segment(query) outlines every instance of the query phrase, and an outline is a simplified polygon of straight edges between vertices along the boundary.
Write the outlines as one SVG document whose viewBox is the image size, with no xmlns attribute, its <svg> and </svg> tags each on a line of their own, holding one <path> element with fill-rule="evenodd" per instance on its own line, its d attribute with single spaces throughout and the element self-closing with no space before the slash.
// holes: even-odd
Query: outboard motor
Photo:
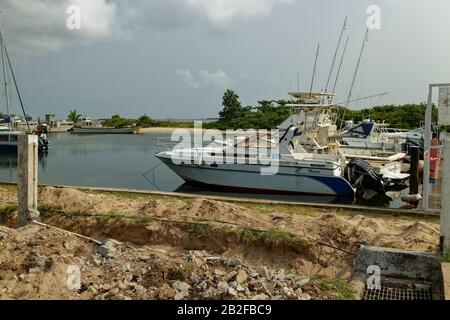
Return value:
<svg viewBox="0 0 450 320">
<path fill-rule="evenodd" d="M 45 153 L 49 151 L 49 143 L 45 136 L 41 135 L 38 138 L 38 148 L 40 152 L 44 152 Z"/>
<path fill-rule="evenodd" d="M 384 194 L 386 191 L 386 185 L 387 181 L 370 166 L 366 161 L 359 159 L 352 159 L 347 165 L 345 169 L 345 178 L 351 183 L 353 187 L 357 189 L 357 193 L 364 193 L 364 190 L 370 189 L 380 194 Z"/>
</svg>

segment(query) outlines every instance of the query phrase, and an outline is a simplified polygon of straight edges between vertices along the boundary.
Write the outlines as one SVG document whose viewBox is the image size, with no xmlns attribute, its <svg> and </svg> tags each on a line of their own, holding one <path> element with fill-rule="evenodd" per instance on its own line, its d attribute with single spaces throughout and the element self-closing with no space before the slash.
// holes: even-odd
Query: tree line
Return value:
<svg viewBox="0 0 450 320">
<path fill-rule="evenodd" d="M 293 103 L 303 103 L 303 101 L 297 100 L 264 100 L 258 101 L 258 105 L 254 106 L 242 106 L 238 94 L 234 91 L 229 89 L 225 91 L 222 100 L 222 109 L 219 113 L 219 120 L 203 124 L 203 128 L 224 130 L 228 129 L 274 129 L 292 114 L 292 109 L 287 105 Z M 357 110 L 347 109 L 343 107 L 339 107 L 339 112 L 338 123 L 349 120 L 353 120 L 356 123 L 365 119 L 370 119 L 374 121 L 387 123 L 391 127 L 402 129 L 412 129 L 421 127 L 425 117 L 426 103 L 418 104 L 392 105 L 385 105 L 369 108 Z M 131 119 L 123 118 L 119 115 L 114 115 L 109 119 L 103 121 L 104 126 L 117 128 L 135 125 L 142 127 L 193 127 L 193 121 L 185 122 L 166 120 L 156 120 L 145 114 L 136 119 Z M 68 119 L 76 123 L 80 115 L 74 110 L 69 113 Z M 433 106 L 433 121 L 437 121 L 437 108 Z"/>
<path fill-rule="evenodd" d="M 223 109 L 219 114 L 220 118 L 217 122 L 208 124 L 208 127 L 221 129 L 236 128 L 271 129 L 275 128 L 290 116 L 292 112 L 291 108 L 286 105 L 290 103 L 305 103 L 300 100 L 259 101 L 257 107 L 242 107 L 237 94 L 231 90 L 227 90 L 223 96 L 222 105 Z M 337 122 L 339 124 L 344 121 L 351 120 L 355 123 L 367 119 L 379 122 L 387 123 L 390 127 L 401 129 L 413 129 L 421 127 L 425 118 L 426 104 L 422 103 L 419 104 L 385 105 L 362 109 L 357 110 L 347 109 L 343 107 L 338 107 L 339 111 Z M 438 112 L 437 107 L 433 106 L 433 121 L 437 122 Z"/>
</svg>

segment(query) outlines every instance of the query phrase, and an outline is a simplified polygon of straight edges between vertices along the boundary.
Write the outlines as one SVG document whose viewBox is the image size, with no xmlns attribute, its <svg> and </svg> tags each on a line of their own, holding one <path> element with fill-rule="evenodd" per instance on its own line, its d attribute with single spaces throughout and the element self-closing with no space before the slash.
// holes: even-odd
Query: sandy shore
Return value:
<svg viewBox="0 0 450 320">
<path fill-rule="evenodd" d="M 140 134 L 159 133 L 170 133 L 176 130 L 187 130 L 192 133 L 194 130 L 194 128 L 183 128 L 163 127 L 153 127 L 151 128 L 141 128 L 139 131 Z M 211 129 L 202 129 L 202 131 L 210 130 Z M 221 130 L 213 129 L 212 130 L 219 131 Z"/>
</svg>

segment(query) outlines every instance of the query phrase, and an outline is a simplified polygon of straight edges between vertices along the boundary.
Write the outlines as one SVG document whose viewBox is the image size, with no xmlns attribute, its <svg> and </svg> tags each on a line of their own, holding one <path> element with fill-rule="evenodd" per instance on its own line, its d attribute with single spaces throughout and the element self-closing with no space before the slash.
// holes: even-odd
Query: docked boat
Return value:
<svg viewBox="0 0 450 320">
<path fill-rule="evenodd" d="M 27 134 L 24 132 L 18 131 L 0 130 L 0 153 L 6 153 L 17 152 L 18 148 L 18 144 L 19 136 Z M 47 153 L 49 150 L 49 143 L 47 139 L 46 134 L 38 134 L 38 151 L 41 153 Z"/>
<path fill-rule="evenodd" d="M 344 159 L 346 164 L 349 164 L 351 160 L 358 159 L 366 162 L 379 174 L 384 178 L 390 179 L 396 182 L 401 183 L 410 176 L 401 172 L 402 167 L 402 163 L 407 154 L 400 152 L 402 148 L 398 141 L 381 141 L 382 137 L 381 133 L 375 123 L 371 122 L 364 122 L 341 131 L 337 130 L 338 109 L 334 105 L 330 105 L 326 103 L 331 95 L 323 93 L 317 94 L 313 96 L 314 101 L 309 101 L 308 103 L 291 105 L 295 113 L 279 127 L 281 131 L 288 123 L 297 126 L 299 130 L 293 141 L 294 145 L 300 145 L 309 152 L 318 153 L 326 153 L 339 155 Z M 295 97 L 304 99 L 305 93 L 291 93 Z"/>
<path fill-rule="evenodd" d="M 322 93 L 293 93 L 295 97 L 308 98 L 305 103 L 289 105 L 295 112 L 279 126 L 279 135 L 283 135 L 279 141 L 275 141 L 273 136 L 237 137 L 223 141 L 214 141 L 219 146 L 190 149 L 186 149 L 180 154 L 179 150 L 160 152 L 156 156 L 174 172 L 187 182 L 257 192 L 350 196 L 354 195 L 357 188 L 373 188 L 376 193 L 384 193 L 390 187 L 404 182 L 410 176 L 401 172 L 402 162 L 406 155 L 402 153 L 384 151 L 365 147 L 348 147 L 343 144 L 336 124 L 338 110 L 336 106 L 327 104 L 330 94 Z M 258 164 L 257 159 L 251 159 L 259 154 L 261 148 L 265 150 L 279 150 L 279 154 L 271 154 L 279 170 L 275 175 L 262 175 L 261 171 L 269 166 Z M 254 149 L 254 155 L 248 154 L 235 158 L 233 163 L 218 162 L 216 156 L 228 154 L 239 148 L 241 150 Z"/>
<path fill-rule="evenodd" d="M 25 120 L 27 123 L 25 110 L 23 105 L 21 96 L 14 74 L 10 59 L 4 41 L 2 32 L 0 29 L 0 62 L 2 69 L 2 77 L 4 92 L 6 111 L 6 117 L 0 122 L 0 153 L 4 153 L 17 152 L 19 136 L 27 134 L 24 132 L 13 130 L 10 102 L 9 76 L 12 76 L 14 80 L 13 82 L 19 99 Z M 47 152 L 49 149 L 49 144 L 45 135 L 38 134 L 38 148 L 40 152 Z"/>
<path fill-rule="evenodd" d="M 403 135 L 395 134 L 387 131 L 384 125 L 369 120 L 365 120 L 358 124 L 345 129 L 340 132 L 342 146 L 347 148 L 376 150 L 381 151 L 401 151 L 401 144 L 406 140 Z"/>
<path fill-rule="evenodd" d="M 95 128 L 81 127 L 75 127 L 69 130 L 71 133 L 78 134 L 136 134 L 139 132 L 139 128 L 135 127 L 116 128 L 110 127 L 99 127 Z"/>
<path fill-rule="evenodd" d="M 352 186 L 343 176 L 343 164 L 341 158 L 335 155 L 310 153 L 306 152 L 303 148 L 294 148 L 291 142 L 298 130 L 294 125 L 284 134 L 279 143 L 278 154 L 270 154 L 270 164 L 262 164 L 258 162 L 258 155 L 247 154 L 241 155 L 234 154 L 236 146 L 225 146 L 221 148 L 198 148 L 166 151 L 155 154 L 158 158 L 174 172 L 187 182 L 216 187 L 223 187 L 239 191 L 294 194 L 330 195 L 335 196 L 354 196 L 355 190 Z M 225 154 L 232 154 L 234 161 L 217 161 Z M 276 166 L 277 170 L 271 174 L 263 174 L 270 171 Z"/>
<path fill-rule="evenodd" d="M 139 127 L 135 126 L 122 127 L 118 128 L 112 127 L 104 127 L 100 122 L 94 121 L 88 117 L 83 116 L 78 119 L 77 125 L 70 129 L 69 132 L 76 134 L 135 134 L 139 133 Z"/>
<path fill-rule="evenodd" d="M 19 135 L 24 135 L 24 133 L 23 132 L 13 131 L 8 131 L 4 130 L 6 131 L 0 131 L 0 152 L 2 153 L 17 152 L 18 146 L 18 139 Z"/>
</svg>

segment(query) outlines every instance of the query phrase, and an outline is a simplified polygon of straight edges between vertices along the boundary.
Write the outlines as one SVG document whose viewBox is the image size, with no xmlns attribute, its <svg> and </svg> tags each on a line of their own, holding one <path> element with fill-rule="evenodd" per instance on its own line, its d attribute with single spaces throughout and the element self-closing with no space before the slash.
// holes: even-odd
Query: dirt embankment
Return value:
<svg viewBox="0 0 450 320">
<path fill-rule="evenodd" d="M 395 248 L 436 252 L 439 241 L 439 228 L 435 221 L 379 216 L 351 215 L 345 213 L 319 210 L 305 212 L 302 208 L 244 206 L 220 201 L 126 194 L 104 193 L 47 187 L 39 190 L 41 218 L 44 222 L 102 240 L 112 238 L 122 242 L 107 241 L 107 246 L 103 248 L 60 231 L 33 226 L 20 230 L 0 228 L 0 245 L 5 248 L 0 254 L 0 298 L 143 299 L 214 299 L 221 298 L 240 299 L 245 298 L 270 299 L 312 299 L 350 297 L 351 293 L 336 278 L 346 279 L 350 275 L 353 255 L 360 245 L 390 246 Z M 7 203 L 15 203 L 14 189 L 0 190 L 0 199 L 4 205 L 1 219 L 4 225 L 15 226 L 15 206 L 5 207 Z M 78 290 L 69 290 L 66 283 L 68 266 L 80 266 L 82 287 Z"/>
<path fill-rule="evenodd" d="M 269 210 L 260 211 L 258 207 L 250 208 L 230 203 L 199 198 L 195 199 L 179 199 L 170 197 L 158 199 L 154 199 L 143 196 L 129 197 L 121 197 L 113 194 L 97 193 L 92 193 L 71 189 L 49 188 L 41 188 L 39 196 L 40 203 L 52 207 L 60 207 L 62 211 L 84 213 L 92 215 L 123 215 L 127 216 L 157 218 L 178 221 L 193 221 L 218 223 L 270 230 L 276 230 L 295 234 L 305 238 L 340 245 L 345 249 L 351 250 L 360 244 L 380 246 L 387 246 L 400 249 L 434 252 L 438 249 L 439 237 L 439 227 L 436 221 L 429 221 L 407 217 L 393 217 L 381 215 L 377 216 L 360 214 L 356 215 L 328 210 L 317 210 L 312 214 L 302 214 L 302 208 L 298 208 L 298 213 L 292 210 L 285 212 L 275 206 Z"/>
</svg>

